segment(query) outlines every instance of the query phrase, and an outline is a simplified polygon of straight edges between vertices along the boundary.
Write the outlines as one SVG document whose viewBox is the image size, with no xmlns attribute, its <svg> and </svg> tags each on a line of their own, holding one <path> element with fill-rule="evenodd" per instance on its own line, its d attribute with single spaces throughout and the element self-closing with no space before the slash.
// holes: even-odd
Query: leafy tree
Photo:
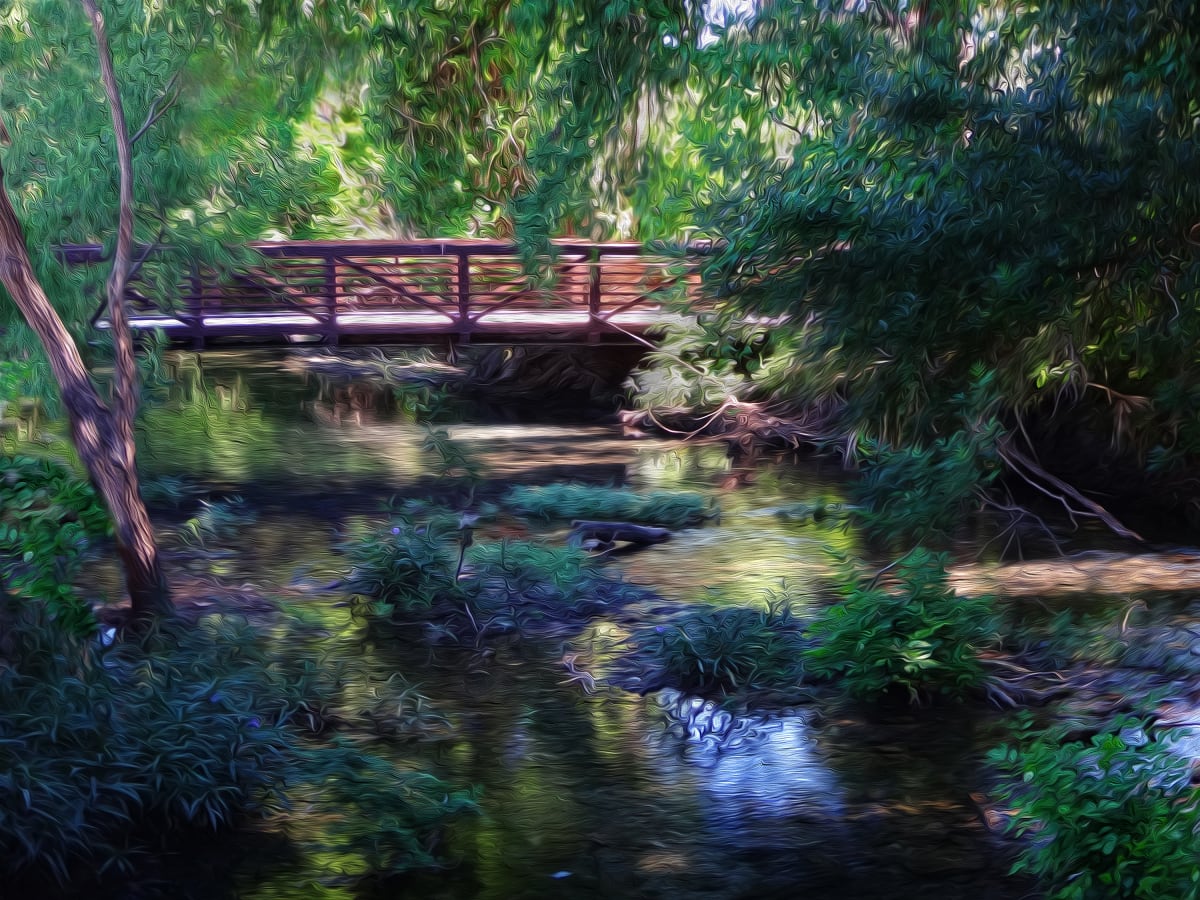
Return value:
<svg viewBox="0 0 1200 900">
<path fill-rule="evenodd" d="M 1002 458 L 1025 476 L 1047 486 L 1041 467 L 1017 453 L 1011 431 L 1028 419 L 1061 417 L 1070 408 L 1106 412 L 1103 431 L 1164 463 L 1200 451 L 1193 408 L 1200 391 L 1193 347 L 1199 334 L 1200 142 L 1200 12 L 1183 0 L 1132 0 L 1098 5 L 1056 0 L 1036 5 L 947 2 L 850 4 L 806 0 L 766 4 L 711 49 L 711 72 L 733 72 L 721 82 L 711 77 L 691 129 L 728 177 L 707 211 L 709 229 L 724 239 L 707 275 L 738 310 L 786 316 L 806 335 L 794 368 L 809 391 L 816 370 L 847 400 L 844 423 L 893 444 L 927 444 L 963 427 L 960 397 L 985 374 L 992 393 L 977 400 L 980 411 L 1001 405 L 1010 435 L 998 444 Z M 735 117 L 754 138 L 769 122 L 794 132 L 790 147 L 781 156 L 763 141 L 720 132 Z M 714 109 L 716 125 L 701 122 Z"/>
<path fill-rule="evenodd" d="M 177 253 L 160 264 L 164 304 L 169 304 L 181 261 L 228 263 L 226 244 L 258 236 L 275 224 L 298 236 L 312 224 L 330 184 L 320 153 L 308 162 L 285 167 L 289 155 L 312 155 L 294 145 L 291 119 L 311 95 L 300 89 L 290 103 L 278 103 L 277 86 L 285 81 L 290 63 L 265 54 L 246 78 L 237 60 L 256 40 L 260 30 L 250 7 L 232 3 L 215 11 L 197 6 L 162 8 L 123 3 L 108 11 L 108 22 L 93 0 L 79 6 L 39 1 L 11 8 L 2 19 L 0 105 L 7 123 L 5 165 L 13 194 L 0 190 L 0 281 L 40 342 L 56 379 L 81 459 L 114 519 L 115 537 L 135 615 L 166 613 L 171 607 L 152 529 L 139 493 L 133 434 L 138 395 L 136 362 L 124 307 L 125 285 L 144 260 L 135 257 L 135 242 L 151 244 L 169 230 Z M 107 240 L 112 264 L 105 286 L 113 359 L 111 398 L 105 403 L 75 340 L 87 328 L 84 280 L 67 274 L 55 253 L 60 244 Z M 127 108 L 142 122 L 134 131 L 126 121 Z M 294 199 L 311 195 L 319 202 L 300 204 Z M 11 343 L 28 341 L 18 329 Z"/>
<path fill-rule="evenodd" d="M 287 50 L 326 92 L 331 126 L 345 140 L 339 157 L 351 181 L 370 183 L 386 208 L 378 216 L 384 227 L 422 234 L 511 234 L 516 225 L 532 248 L 545 249 L 549 237 L 577 234 L 597 238 L 634 234 L 655 237 L 691 222 L 692 206 L 681 196 L 670 197 L 688 147 L 672 120 L 697 38 L 704 25 L 704 4 L 575 2 L 528 0 L 434 2 L 430 0 L 391 0 L 385 3 L 339 0 L 302 4 L 274 0 L 263 5 L 271 42 Z"/>
</svg>

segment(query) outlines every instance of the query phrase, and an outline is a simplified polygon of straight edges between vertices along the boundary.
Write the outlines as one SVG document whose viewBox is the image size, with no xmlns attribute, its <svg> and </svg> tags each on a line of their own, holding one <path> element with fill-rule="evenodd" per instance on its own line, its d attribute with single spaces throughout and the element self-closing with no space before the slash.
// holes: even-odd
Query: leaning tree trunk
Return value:
<svg viewBox="0 0 1200 900">
<path fill-rule="evenodd" d="M 32 267 L 25 242 L 24 232 L 2 183 L 3 171 L 0 167 L 0 280 L 43 345 L 60 389 L 62 401 L 68 413 L 74 444 L 93 482 L 113 517 L 117 547 L 135 617 L 146 617 L 170 613 L 173 608 L 149 517 L 139 494 L 132 429 L 117 429 L 113 416 L 98 395 L 72 337 L 49 300 Z"/>
</svg>

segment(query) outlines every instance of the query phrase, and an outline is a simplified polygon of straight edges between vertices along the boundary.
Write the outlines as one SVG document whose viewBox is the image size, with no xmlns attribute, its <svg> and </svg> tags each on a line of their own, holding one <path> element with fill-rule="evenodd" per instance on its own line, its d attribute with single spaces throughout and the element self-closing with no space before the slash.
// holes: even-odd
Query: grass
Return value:
<svg viewBox="0 0 1200 900">
<path fill-rule="evenodd" d="M 701 607 L 684 613 L 668 623 L 640 628 L 631 637 L 632 650 L 617 665 L 617 681 L 636 685 L 642 693 L 667 687 L 698 696 L 747 699 L 752 696 L 797 699 L 805 695 L 804 653 L 809 644 L 802 635 L 803 625 L 791 616 L 785 597 L 764 608 L 730 607 Z"/>
</svg>

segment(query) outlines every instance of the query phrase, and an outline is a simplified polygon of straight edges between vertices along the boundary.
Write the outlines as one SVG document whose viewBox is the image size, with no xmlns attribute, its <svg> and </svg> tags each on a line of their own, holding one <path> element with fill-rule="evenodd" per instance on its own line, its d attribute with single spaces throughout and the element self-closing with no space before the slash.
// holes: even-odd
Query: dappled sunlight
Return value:
<svg viewBox="0 0 1200 900">
<path fill-rule="evenodd" d="M 1181 549 L 1175 552 L 1130 554 L 1090 551 L 1061 558 L 999 565 L 963 565 L 950 569 L 950 583 L 958 593 L 991 593 L 1011 596 L 1073 594 L 1085 595 L 1090 594 L 1114 595 L 1152 591 L 1200 591 L 1200 550 Z"/>
</svg>

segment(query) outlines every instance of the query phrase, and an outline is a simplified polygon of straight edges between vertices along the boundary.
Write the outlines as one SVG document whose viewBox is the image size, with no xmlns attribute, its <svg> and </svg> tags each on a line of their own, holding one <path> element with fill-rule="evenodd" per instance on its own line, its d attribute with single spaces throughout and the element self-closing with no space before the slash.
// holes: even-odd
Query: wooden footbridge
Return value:
<svg viewBox="0 0 1200 900">
<path fill-rule="evenodd" d="M 127 293 L 132 328 L 161 329 L 171 340 L 201 347 L 210 341 L 230 338 L 275 343 L 317 338 L 333 344 L 343 340 L 422 343 L 443 339 L 461 341 L 629 343 L 677 318 L 666 306 L 671 298 L 698 299 L 698 278 L 692 257 L 649 254 L 639 244 L 555 242 L 557 258 L 535 277 L 527 276 L 514 244 L 472 240 L 360 241 L 261 243 L 252 245 L 248 264 L 219 271 L 194 267 L 168 297 L 150 299 L 162 289 L 150 290 L 144 277 L 133 280 Z M 101 265 L 104 252 L 97 246 L 63 247 L 64 261 L 78 265 Z M 100 310 L 95 324 L 107 328 Z"/>
</svg>

